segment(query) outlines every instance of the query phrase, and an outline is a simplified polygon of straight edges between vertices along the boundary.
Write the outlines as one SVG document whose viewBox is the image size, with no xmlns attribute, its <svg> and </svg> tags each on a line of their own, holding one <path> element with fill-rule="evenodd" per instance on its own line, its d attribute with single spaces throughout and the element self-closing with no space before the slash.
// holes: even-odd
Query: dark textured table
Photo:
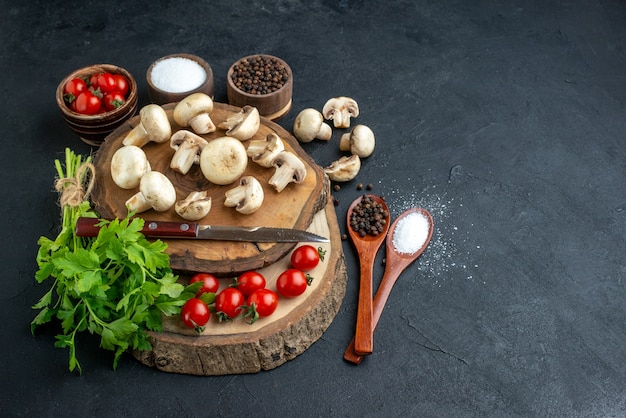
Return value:
<svg viewBox="0 0 626 418">
<path fill-rule="evenodd" d="M 626 3 L 616 0 L 554 2 L 538 1 L 280 1 L 275 2 L 213 1 L 80 3 L 59 1 L 1 2 L 0 33 L 2 167 L 3 273 L 0 315 L 3 319 L 0 406 L 2 416 L 483 416 L 621 416 L 626 415 Z M 155 58 L 175 52 L 192 52 L 208 60 L 215 74 L 215 100 L 226 101 L 225 73 L 236 59 L 254 53 L 271 53 L 289 62 L 295 77 L 293 108 L 279 123 L 290 131 L 297 112 L 306 106 L 320 109 L 328 98 L 344 94 L 357 99 L 362 113 L 355 122 L 371 126 L 378 140 L 374 155 L 364 161 L 359 177 L 336 191 L 338 217 L 343 220 L 348 204 L 361 193 L 356 184 L 372 184 L 372 192 L 386 197 L 394 217 L 412 205 L 431 210 L 437 226 L 429 249 L 397 282 L 376 331 L 374 352 L 357 367 L 341 359 L 355 326 L 359 265 L 349 241 L 343 243 L 349 275 L 347 293 L 338 315 L 321 339 L 302 355 L 273 370 L 251 375 L 199 377 L 158 372 L 124 355 L 117 371 L 111 370 L 112 353 L 98 348 L 98 339 L 81 335 L 78 351 L 85 373 L 80 377 L 67 371 L 67 351 L 54 348 L 54 325 L 32 336 L 28 327 L 35 313 L 31 308 L 48 287 L 35 282 L 37 238 L 57 234 L 60 214 L 53 189 L 54 158 L 61 158 L 66 145 L 83 154 L 95 153 L 66 127 L 53 99 L 57 83 L 70 71 L 89 64 L 107 62 L 125 67 L 138 79 L 141 105 L 149 104 L 144 73 Z M 314 142 L 303 147 L 323 167 L 340 155 L 337 130 L 330 143 Z M 375 287 L 384 269 L 382 251 L 377 261 Z"/>
</svg>

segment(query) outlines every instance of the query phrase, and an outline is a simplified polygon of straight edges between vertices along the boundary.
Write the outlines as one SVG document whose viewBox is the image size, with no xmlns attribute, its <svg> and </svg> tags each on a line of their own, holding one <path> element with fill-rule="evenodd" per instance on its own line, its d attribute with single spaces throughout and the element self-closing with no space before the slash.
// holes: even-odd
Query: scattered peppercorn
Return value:
<svg viewBox="0 0 626 418">
<path fill-rule="evenodd" d="M 234 64 L 231 78 L 236 87 L 242 91 L 251 94 L 259 95 L 268 94 L 278 90 L 287 82 L 289 76 L 287 69 L 283 63 L 270 56 L 259 55 L 250 58 L 246 58 Z"/>
<path fill-rule="evenodd" d="M 370 182 L 366 187 L 367 190 L 372 190 L 373 188 L 373 186 Z"/>
<path fill-rule="evenodd" d="M 337 200 L 337 198 L 333 196 L 333 198 L 332 196 L 334 206 L 338 206 L 340 202 L 338 198 Z"/>
<path fill-rule="evenodd" d="M 335 191 L 339 191 L 341 188 L 341 186 L 337 184 L 336 185 L 335 183 L 334 188 Z"/>
<path fill-rule="evenodd" d="M 345 233 L 341 235 L 341 239 L 343 240 L 347 240 L 348 237 L 347 234 L 346 235 Z"/>
<path fill-rule="evenodd" d="M 354 206 L 350 219 L 350 227 L 362 237 L 369 235 L 376 236 L 382 233 L 387 222 L 389 215 L 388 211 L 384 209 L 381 204 L 374 200 L 372 196 L 364 195 L 360 201 Z"/>
<path fill-rule="evenodd" d="M 363 185 L 362 183 L 358 183 L 357 186 L 357 190 L 361 190 L 363 189 Z"/>
</svg>

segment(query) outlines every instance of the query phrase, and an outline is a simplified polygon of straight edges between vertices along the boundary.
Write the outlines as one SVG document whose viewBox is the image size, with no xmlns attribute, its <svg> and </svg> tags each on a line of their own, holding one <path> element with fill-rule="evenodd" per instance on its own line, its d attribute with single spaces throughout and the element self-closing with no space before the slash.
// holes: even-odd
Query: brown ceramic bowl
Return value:
<svg viewBox="0 0 626 418">
<path fill-rule="evenodd" d="M 208 63 L 200 57 L 190 54 L 180 53 L 162 57 L 153 62 L 148 69 L 146 76 L 149 96 L 153 103 L 161 105 L 180 101 L 184 98 L 193 93 L 201 92 L 206 94 L 212 98 L 214 97 L 214 81 L 212 69 Z M 165 87 L 165 81 L 157 81 L 153 80 L 153 73 L 155 66 L 159 65 L 163 68 L 165 60 L 177 60 L 184 59 L 193 61 L 199 65 L 204 71 L 206 75 L 204 82 L 194 88 L 189 89 L 185 91 L 168 91 Z M 175 75 L 171 67 L 163 71 L 162 78 L 179 76 L 184 77 L 186 76 L 177 70 Z M 176 87 L 176 80 L 168 79 L 166 82 Z M 179 65 L 180 62 L 185 63 L 185 60 L 178 61 Z M 174 90 L 179 90 L 175 87 Z"/>
<path fill-rule="evenodd" d="M 66 76 L 57 87 L 56 94 L 56 102 L 67 125 L 85 142 L 93 146 L 99 146 L 109 134 L 129 119 L 134 116 L 137 111 L 138 103 L 137 85 L 135 80 L 131 74 L 126 70 L 118 66 L 107 64 L 98 64 L 82 68 L 75 71 Z M 93 115 L 86 115 L 75 112 L 69 108 L 63 97 L 63 90 L 66 83 L 73 78 L 77 78 L 88 79 L 92 74 L 107 72 L 114 74 L 122 74 L 129 82 L 129 92 L 125 103 L 118 108 L 107 112 Z"/>
<path fill-rule="evenodd" d="M 291 69 L 287 63 L 281 59 L 274 56 L 263 54 L 245 56 L 233 64 L 230 68 L 227 75 L 227 93 L 229 104 L 239 107 L 249 105 L 257 108 L 261 116 L 271 120 L 276 120 L 287 114 L 291 108 L 292 103 L 293 81 L 293 74 Z M 233 78 L 235 71 L 235 67 L 239 65 L 247 59 L 248 63 L 251 58 L 258 58 L 259 56 L 283 65 L 286 70 L 287 79 L 282 86 L 277 90 L 269 93 L 261 94 L 254 94 L 238 88 Z"/>
</svg>

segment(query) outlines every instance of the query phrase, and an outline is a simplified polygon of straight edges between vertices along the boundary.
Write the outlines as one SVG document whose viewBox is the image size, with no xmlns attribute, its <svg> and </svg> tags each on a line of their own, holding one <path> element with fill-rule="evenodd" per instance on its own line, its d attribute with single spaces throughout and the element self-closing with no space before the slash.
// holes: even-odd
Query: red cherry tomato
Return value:
<svg viewBox="0 0 626 418">
<path fill-rule="evenodd" d="M 93 88 L 99 88 L 102 93 L 108 93 L 114 91 L 116 88 L 116 82 L 113 75 L 110 73 L 103 73 L 98 75 L 96 81 L 96 86 Z"/>
<path fill-rule="evenodd" d="M 101 99 L 95 95 L 89 90 L 87 90 L 79 94 L 75 101 L 76 111 L 77 112 L 82 114 L 91 115 L 95 114 L 99 112 L 101 107 Z"/>
<path fill-rule="evenodd" d="M 316 267 L 323 258 L 323 254 L 325 253 L 321 248 L 317 249 L 311 245 L 303 245 L 295 249 L 291 256 L 291 263 L 292 267 L 303 271 L 307 271 L 311 270 Z"/>
<path fill-rule="evenodd" d="M 249 296 L 256 290 L 265 288 L 266 284 L 266 280 L 263 275 L 255 271 L 248 271 L 243 273 L 237 278 L 236 282 L 236 286 L 245 296 Z"/>
<path fill-rule="evenodd" d="M 304 293 L 308 285 L 308 281 L 305 273 L 297 269 L 289 269 L 281 273 L 276 282 L 276 287 L 279 294 L 289 298 L 298 296 Z"/>
<path fill-rule="evenodd" d="M 201 282 L 203 283 L 200 289 L 195 296 L 198 296 L 204 293 L 217 293 L 219 286 L 219 280 L 214 275 L 207 273 L 197 273 L 190 279 L 189 284 L 192 284 L 197 282 Z"/>
<path fill-rule="evenodd" d="M 243 309 L 242 306 L 246 303 L 244 294 L 236 288 L 232 287 L 228 287 L 217 294 L 215 301 L 215 309 L 219 316 L 220 321 L 234 318 L 241 314 Z"/>
<path fill-rule="evenodd" d="M 209 321 L 210 315 L 210 311 L 206 303 L 199 299 L 195 298 L 191 298 L 186 302 L 181 311 L 181 318 L 183 322 L 187 327 L 192 328 L 199 332 L 203 332 L 203 326 Z"/>
<path fill-rule="evenodd" d="M 116 84 L 115 90 L 119 91 L 124 97 L 126 97 L 128 93 L 130 88 L 129 81 L 123 75 L 119 74 L 114 74 L 113 77 L 115 81 L 115 86 Z"/>
<path fill-rule="evenodd" d="M 107 111 L 117 109 L 125 103 L 125 97 L 121 92 L 117 91 L 112 91 L 114 92 L 104 93 L 102 100 L 103 104 Z"/>
<path fill-rule="evenodd" d="M 269 289 L 257 289 L 249 296 L 247 300 L 247 304 L 250 308 L 255 310 L 259 317 L 266 317 L 272 314 L 276 310 L 278 303 L 278 295 L 273 291 Z"/>
<path fill-rule="evenodd" d="M 73 78 L 66 83 L 64 87 L 64 95 L 63 93 L 64 98 L 67 103 L 73 103 L 80 93 L 85 92 L 88 88 L 87 83 L 83 79 L 77 78 Z"/>
<path fill-rule="evenodd" d="M 103 73 L 97 73 L 92 75 L 91 75 L 88 81 L 88 86 L 94 89 L 94 90 L 98 88 L 98 77 Z"/>
</svg>

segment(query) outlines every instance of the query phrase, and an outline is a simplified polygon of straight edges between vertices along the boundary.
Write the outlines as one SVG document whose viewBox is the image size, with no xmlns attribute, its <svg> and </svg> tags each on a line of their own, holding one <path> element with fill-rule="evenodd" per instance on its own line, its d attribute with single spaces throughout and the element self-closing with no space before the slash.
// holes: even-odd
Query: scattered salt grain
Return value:
<svg viewBox="0 0 626 418">
<path fill-rule="evenodd" d="M 412 254 L 419 250 L 424 244 L 428 236 L 430 225 L 428 220 L 421 212 L 412 212 L 399 220 L 393 234 L 393 243 L 394 247 L 398 252 L 406 254 Z"/>
<path fill-rule="evenodd" d="M 181 57 L 172 57 L 159 60 L 153 67 L 150 75 L 153 85 L 161 90 L 173 93 L 181 93 L 190 91 L 202 85 L 205 81 L 207 76 L 206 72 L 199 63 L 193 60 Z"/>
</svg>

